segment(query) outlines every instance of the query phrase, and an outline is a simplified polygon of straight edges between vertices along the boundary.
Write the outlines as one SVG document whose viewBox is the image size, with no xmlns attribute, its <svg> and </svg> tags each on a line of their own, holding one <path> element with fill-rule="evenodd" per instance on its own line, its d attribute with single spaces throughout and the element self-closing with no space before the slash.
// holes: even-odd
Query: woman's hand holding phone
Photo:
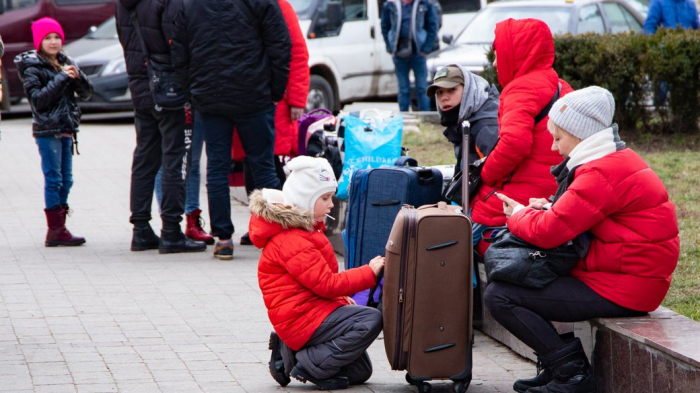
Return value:
<svg viewBox="0 0 700 393">
<path fill-rule="evenodd" d="M 504 214 L 505 214 L 508 219 L 513 213 L 513 210 L 518 206 L 522 206 L 521 204 L 514 200 L 502 194 L 496 192 L 495 194 L 503 203 Z"/>
</svg>

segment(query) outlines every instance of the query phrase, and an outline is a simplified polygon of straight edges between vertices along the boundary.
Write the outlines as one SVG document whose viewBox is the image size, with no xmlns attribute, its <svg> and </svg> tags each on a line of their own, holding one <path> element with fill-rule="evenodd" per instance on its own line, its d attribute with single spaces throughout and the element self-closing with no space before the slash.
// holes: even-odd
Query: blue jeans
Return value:
<svg viewBox="0 0 700 393">
<path fill-rule="evenodd" d="M 73 142 L 72 138 L 66 137 L 57 138 L 53 136 L 35 138 L 41 158 L 42 171 L 44 175 L 44 193 L 46 209 L 50 209 L 58 205 L 66 205 L 69 193 L 73 184 L 72 169 L 72 150 Z"/>
<path fill-rule="evenodd" d="M 410 104 L 411 96 L 409 74 L 410 70 L 413 70 L 416 88 L 416 94 L 418 102 L 419 111 L 430 111 L 430 99 L 426 96 L 427 86 L 427 71 L 426 58 L 423 56 L 414 52 L 409 58 L 399 58 L 394 55 L 393 59 L 395 66 L 395 73 L 397 77 L 399 87 L 398 100 L 399 106 L 401 111 L 408 111 Z"/>
<path fill-rule="evenodd" d="M 195 119 L 191 144 L 190 149 L 190 154 L 191 160 L 187 177 L 186 184 L 185 214 L 190 214 L 195 210 L 199 209 L 200 205 L 199 197 L 201 173 L 200 170 L 200 163 L 204 142 L 203 130 L 200 122 Z M 159 211 L 162 201 L 161 181 L 162 171 L 162 165 L 157 174 L 154 187 L 157 201 L 159 206 Z"/>
<path fill-rule="evenodd" d="M 233 128 L 237 128 L 243 148 L 246 153 L 247 161 L 251 168 L 254 181 L 256 188 L 270 188 L 281 189 L 280 182 L 276 174 L 274 162 L 274 148 L 275 142 L 274 119 L 276 108 L 271 104 L 269 108 L 259 113 L 248 115 L 238 115 L 222 116 L 195 111 L 195 118 L 203 129 L 204 139 L 206 143 L 207 163 L 207 183 L 209 214 L 212 231 L 212 235 L 221 239 L 230 239 L 234 231 L 233 223 L 231 219 L 230 192 L 228 176 L 230 171 Z"/>
</svg>

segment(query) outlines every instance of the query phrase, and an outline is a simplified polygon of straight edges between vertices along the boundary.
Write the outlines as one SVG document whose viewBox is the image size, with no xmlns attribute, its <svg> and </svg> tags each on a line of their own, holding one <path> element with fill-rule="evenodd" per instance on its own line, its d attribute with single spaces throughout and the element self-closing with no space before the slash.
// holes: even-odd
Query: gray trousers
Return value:
<svg viewBox="0 0 700 393">
<path fill-rule="evenodd" d="M 372 365 L 366 350 L 374 341 L 382 329 L 382 313 L 376 309 L 363 306 L 349 305 L 338 308 L 325 319 L 302 349 L 296 353 L 296 359 L 313 377 L 321 379 L 327 379 L 338 375 L 347 377 L 351 384 L 360 384 L 369 379 L 372 373 Z M 288 351 L 283 350 L 282 354 L 285 359 L 285 370 L 291 370 L 291 366 L 286 355 Z"/>
</svg>

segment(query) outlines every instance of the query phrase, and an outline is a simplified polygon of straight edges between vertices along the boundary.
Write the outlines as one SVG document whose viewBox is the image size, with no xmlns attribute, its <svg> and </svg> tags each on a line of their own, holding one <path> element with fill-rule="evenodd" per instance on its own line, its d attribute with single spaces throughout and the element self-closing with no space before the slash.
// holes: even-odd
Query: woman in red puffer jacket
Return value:
<svg viewBox="0 0 700 393">
<path fill-rule="evenodd" d="M 562 339 L 549 321 L 574 322 L 597 318 L 638 316 L 657 308 L 667 293 L 679 256 L 678 226 L 675 209 L 661 180 L 634 151 L 626 148 L 617 135 L 616 125 L 612 125 L 615 103 L 612 94 L 603 88 L 593 86 L 573 92 L 556 102 L 549 113 L 549 127 L 554 139 L 551 149 L 568 158 L 552 171 L 561 183 L 551 204 L 545 199 L 531 200 L 526 207 L 503 194 L 496 195 L 504 205 L 508 228 L 516 236 L 545 251 L 582 237 L 589 239 L 588 251 L 567 277 L 560 277 L 541 289 L 528 288 L 500 282 L 491 282 L 485 291 L 485 302 L 495 319 L 513 334 L 535 350 L 543 370 L 536 378 L 515 381 L 515 391 L 534 393 L 557 392 L 596 392 L 596 387 L 591 368 L 578 338 Z"/>
<path fill-rule="evenodd" d="M 544 22 L 534 19 L 515 20 L 509 19 L 497 24 L 493 45 L 497 58 L 494 62 L 502 89 L 499 107 L 499 141 L 486 160 L 481 174 L 482 186 L 470 203 L 472 218 L 475 224 L 476 241 L 485 227 L 504 226 L 506 219 L 503 213 L 502 202 L 492 194 L 496 191 L 501 192 L 522 203 L 526 203 L 530 197 L 547 198 L 555 193 L 556 183 L 550 172 L 551 167 L 561 162 L 561 157 L 550 149 L 552 137 L 547 130 L 547 116 L 535 125 L 535 118 L 552 100 L 561 84 L 561 97 L 573 90 L 564 80 L 560 79 L 553 68 L 555 54 L 552 33 Z M 477 249 L 482 255 L 487 246 L 482 242 Z"/>
</svg>

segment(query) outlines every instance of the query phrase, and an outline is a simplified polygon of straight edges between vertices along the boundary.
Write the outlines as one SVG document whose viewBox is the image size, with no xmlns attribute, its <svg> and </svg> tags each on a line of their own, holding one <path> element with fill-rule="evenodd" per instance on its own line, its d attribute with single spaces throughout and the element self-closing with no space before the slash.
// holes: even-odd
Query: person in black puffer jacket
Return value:
<svg viewBox="0 0 700 393">
<path fill-rule="evenodd" d="M 233 259 L 232 235 L 234 230 L 231 218 L 228 176 L 231 157 L 232 131 L 236 126 L 250 166 L 256 188 L 281 188 L 274 166 L 274 124 L 275 106 L 284 96 L 288 78 L 291 55 L 291 40 L 288 28 L 277 0 L 199 0 L 184 2 L 175 22 L 175 33 L 172 39 L 173 62 L 190 94 L 195 113 L 195 122 L 200 122 L 203 129 L 207 155 L 207 188 L 212 235 L 219 238 L 213 255 L 220 259 Z"/>
<path fill-rule="evenodd" d="M 63 29 L 56 20 L 49 18 L 41 18 L 32 24 L 33 39 L 35 50 L 18 54 L 14 61 L 17 66 L 24 90 L 31 106 L 33 118 L 33 132 L 41 158 L 44 181 L 45 211 L 48 227 L 45 243 L 46 247 L 61 246 L 77 246 L 85 243 L 85 239 L 71 234 L 65 227 L 65 220 L 69 210 L 67 199 L 73 183 L 72 170 L 72 157 L 74 142 L 77 150 L 77 134 L 80 121 L 80 110 L 76 102 L 75 93 L 79 94 L 80 98 L 86 100 L 92 96 L 92 86 L 85 74 L 74 65 L 70 58 L 61 52 L 64 40 Z"/>
<path fill-rule="evenodd" d="M 131 247 L 132 252 L 159 248 L 160 253 L 205 251 L 207 245 L 185 238 L 180 225 L 185 208 L 185 175 L 187 171 L 185 124 L 185 109 L 170 110 L 156 107 L 150 90 L 144 51 L 132 19 L 132 12 L 137 15 L 143 38 L 149 55 L 160 55 L 166 57 L 170 55 L 169 42 L 173 29 L 173 20 L 183 0 L 118 0 L 116 9 L 117 32 L 125 54 L 127 72 L 129 76 L 129 86 L 135 110 L 136 146 L 133 157 L 131 180 L 130 221 L 134 226 Z M 156 176 L 162 165 L 161 187 L 162 197 L 161 210 L 162 228 L 160 239 L 153 231 L 149 223 Z"/>
</svg>

